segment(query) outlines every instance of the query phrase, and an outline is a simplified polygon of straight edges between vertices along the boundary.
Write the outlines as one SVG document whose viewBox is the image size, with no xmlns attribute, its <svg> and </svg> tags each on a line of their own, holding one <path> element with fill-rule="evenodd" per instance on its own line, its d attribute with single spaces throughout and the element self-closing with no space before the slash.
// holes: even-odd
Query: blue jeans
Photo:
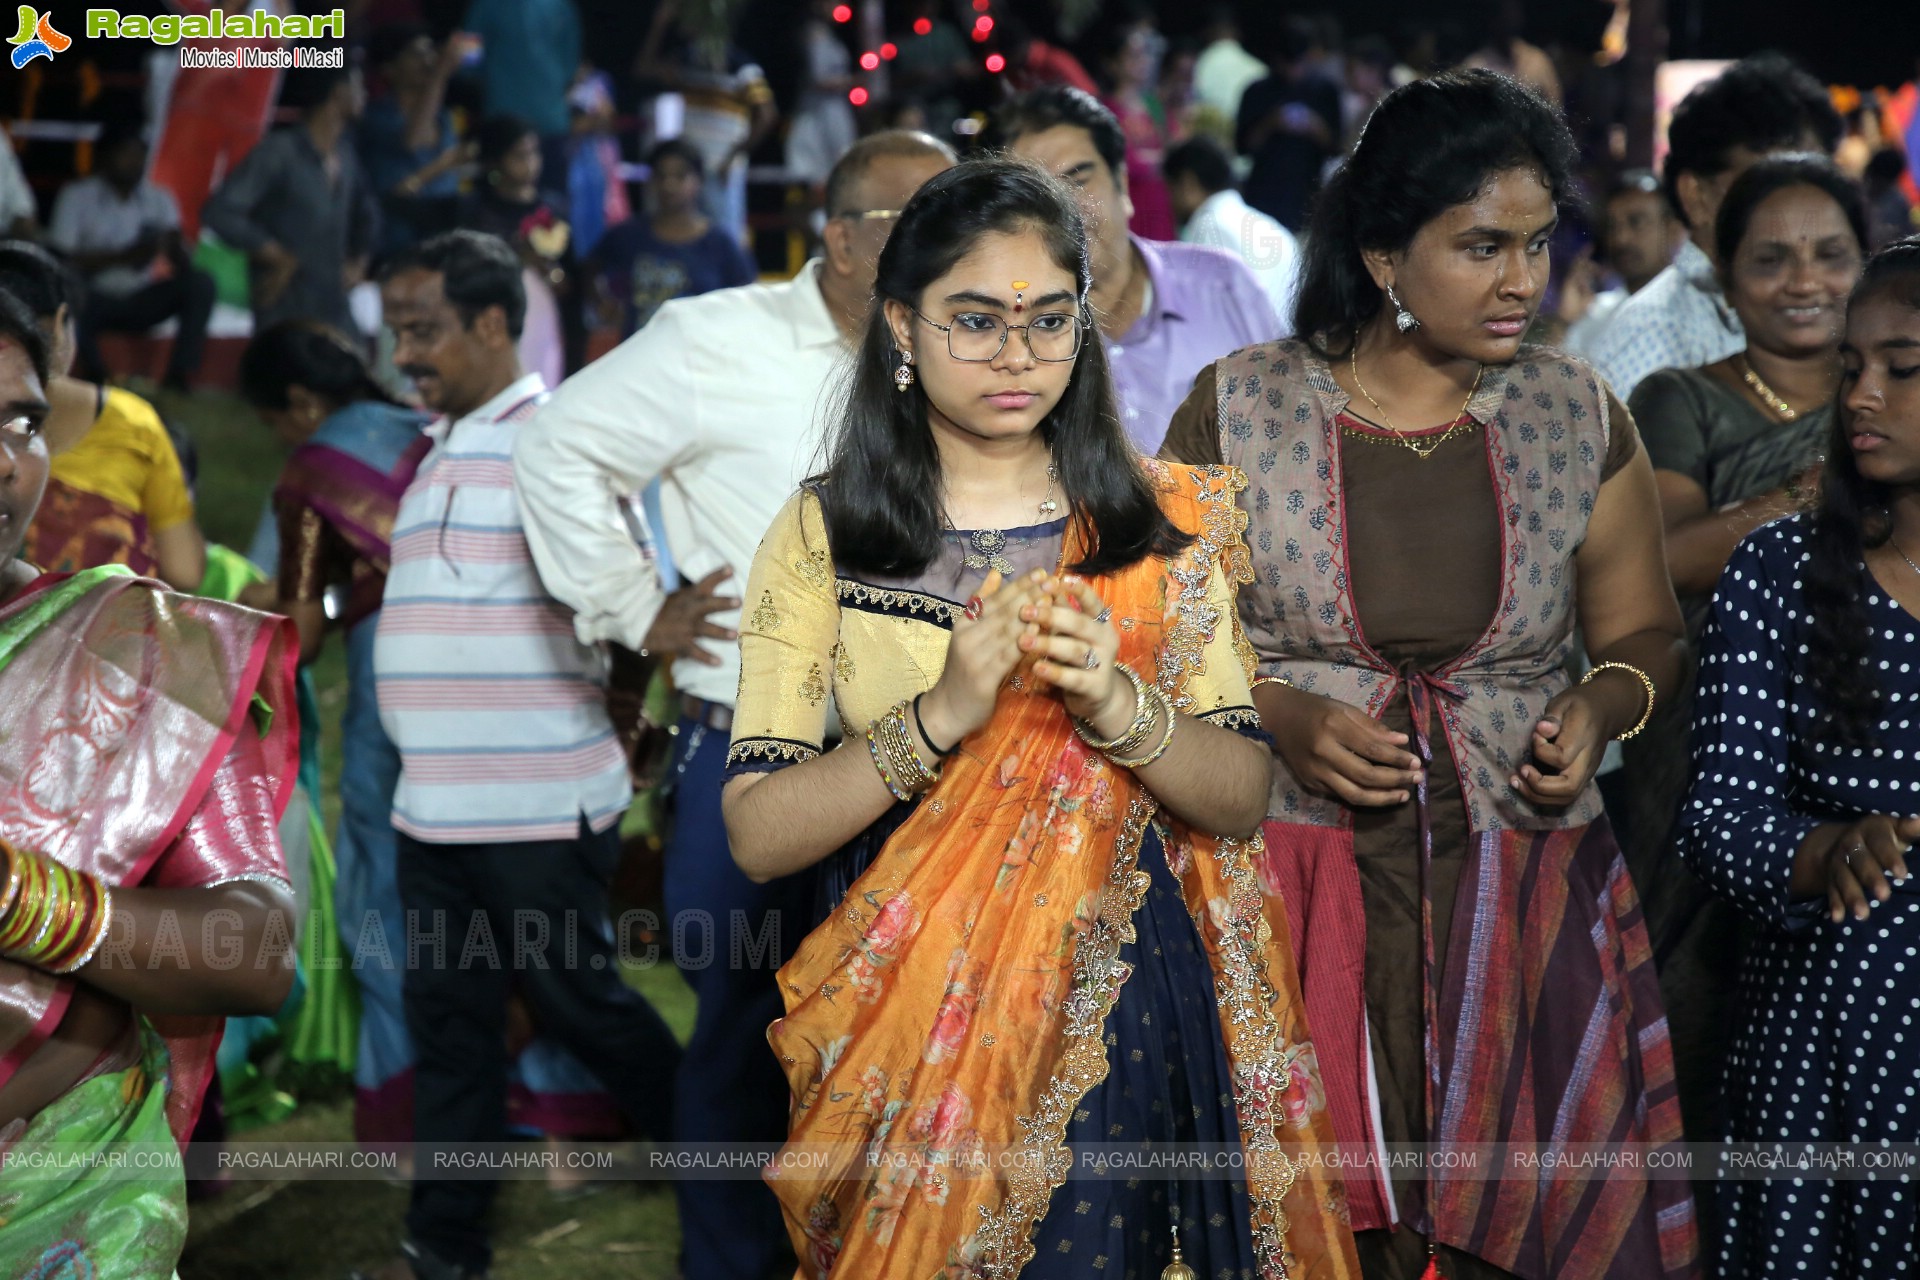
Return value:
<svg viewBox="0 0 1920 1280">
<path fill-rule="evenodd" d="M 719 805 L 729 736 L 683 718 L 674 773 L 674 821 L 666 852 L 663 888 L 669 938 L 676 962 L 698 998 L 696 1021 L 676 1085 L 675 1138 L 683 1142 L 778 1143 L 786 1138 L 790 1090 L 766 1039 L 767 1026 L 785 1013 L 775 974 L 804 936 L 811 896 L 811 873 L 756 885 L 737 868 L 730 851 Z M 758 1180 L 676 1183 L 683 1236 L 682 1272 L 691 1280 L 765 1280 L 791 1276 L 795 1265 L 777 1201 Z"/>
</svg>

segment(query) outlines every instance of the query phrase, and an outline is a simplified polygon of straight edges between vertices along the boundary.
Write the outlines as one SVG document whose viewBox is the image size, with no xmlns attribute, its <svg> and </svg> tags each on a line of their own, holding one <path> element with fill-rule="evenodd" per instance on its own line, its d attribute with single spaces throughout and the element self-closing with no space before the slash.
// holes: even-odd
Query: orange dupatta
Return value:
<svg viewBox="0 0 1920 1280">
<path fill-rule="evenodd" d="M 805 1277 L 1014 1278 L 1034 1255 L 1031 1234 L 1073 1164 L 1063 1138 L 1074 1108 L 1108 1073 L 1102 1027 L 1131 969 L 1117 959 L 1149 881 L 1136 862 L 1149 821 L 1156 822 L 1213 971 L 1247 1165 L 1253 1239 L 1264 1279 L 1358 1277 L 1339 1170 L 1326 1160 L 1334 1145 L 1282 909 L 1261 892 L 1252 867 L 1259 843 L 1206 837 L 1162 813 L 1138 780 L 1081 744 L 1059 699 L 1010 680 L 988 725 L 971 737 L 830 918 L 809 936 L 779 973 L 788 1013 L 768 1031 L 795 1095 L 788 1146 L 767 1179 L 783 1206 Z M 1207 599 L 1216 568 L 1233 585 L 1251 578 L 1234 496 L 1246 483 L 1237 469 L 1149 463 L 1165 511 L 1197 540 L 1172 562 L 1152 558 L 1096 583 L 1122 635 L 1120 659 L 1156 679 L 1183 709 L 1214 629 L 1238 622 Z M 1078 532 L 1069 534 L 1068 562 L 1078 558 Z"/>
</svg>

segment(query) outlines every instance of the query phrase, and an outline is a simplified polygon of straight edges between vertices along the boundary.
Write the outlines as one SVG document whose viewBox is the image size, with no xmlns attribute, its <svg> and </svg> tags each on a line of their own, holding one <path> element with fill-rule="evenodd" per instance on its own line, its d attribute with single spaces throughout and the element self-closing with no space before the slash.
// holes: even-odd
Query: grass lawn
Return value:
<svg viewBox="0 0 1920 1280">
<path fill-rule="evenodd" d="M 394 1255 L 406 1202 L 405 1186 L 380 1180 L 238 1182 L 218 1197 L 194 1203 L 188 1246 L 178 1271 L 184 1280 L 344 1280 L 350 1267 L 375 1265 Z M 504 1182 L 494 1215 L 495 1275 L 502 1280 L 662 1280 L 674 1274 L 678 1237 L 672 1191 L 665 1183 L 609 1182 L 585 1197 L 559 1198 L 538 1181 Z M 198 498 L 200 522 L 210 540 L 245 550 L 285 455 L 275 439 L 241 402 L 228 395 L 154 396 L 165 417 L 193 437 L 199 456 Z M 235 1135 L 232 1142 L 351 1141 L 351 1101 L 337 1085 L 301 1099 L 301 1106 L 284 1122 Z M 339 723 L 345 700 L 343 647 L 333 642 L 312 669 L 323 722 L 323 803 L 329 830 L 338 823 Z M 625 975 L 661 1012 L 683 1041 L 692 1027 L 693 996 L 669 963 Z"/>
</svg>

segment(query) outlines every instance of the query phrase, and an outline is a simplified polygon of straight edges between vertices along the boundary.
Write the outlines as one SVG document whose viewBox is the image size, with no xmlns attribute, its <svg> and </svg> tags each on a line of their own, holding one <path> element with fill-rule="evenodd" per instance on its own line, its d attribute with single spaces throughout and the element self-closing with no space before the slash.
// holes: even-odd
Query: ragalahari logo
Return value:
<svg viewBox="0 0 1920 1280">
<path fill-rule="evenodd" d="M 34 59 L 40 57 L 52 58 L 56 53 L 63 52 L 72 45 L 72 39 L 54 29 L 50 20 L 51 14 L 41 15 L 34 8 L 23 5 L 18 8 L 19 22 L 18 33 L 7 42 L 15 46 L 10 57 L 14 68 L 21 68 Z"/>
</svg>

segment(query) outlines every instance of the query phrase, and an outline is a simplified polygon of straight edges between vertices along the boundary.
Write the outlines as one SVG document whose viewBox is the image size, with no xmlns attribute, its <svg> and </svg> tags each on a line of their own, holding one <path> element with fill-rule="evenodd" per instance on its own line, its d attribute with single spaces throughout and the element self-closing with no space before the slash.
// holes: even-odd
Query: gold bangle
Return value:
<svg viewBox="0 0 1920 1280">
<path fill-rule="evenodd" d="M 1152 690 L 1157 711 L 1165 718 L 1165 728 L 1157 745 L 1146 756 L 1135 759 L 1127 759 L 1111 753 L 1107 757 L 1113 765 L 1131 770 L 1136 770 L 1152 764 L 1163 756 L 1171 742 L 1177 722 L 1177 716 L 1170 698 L 1155 686 Z"/>
<path fill-rule="evenodd" d="M 1656 703 L 1656 688 L 1649 676 L 1638 667 L 1623 662 L 1609 661 L 1593 666 L 1579 682 L 1584 686 L 1603 672 L 1611 669 L 1625 671 L 1637 678 L 1645 690 L 1646 704 L 1639 721 L 1630 729 L 1616 736 L 1614 740 L 1623 742 L 1633 738 L 1643 730 L 1649 722 Z"/>
<path fill-rule="evenodd" d="M 1264 685 L 1272 684 L 1294 689 L 1299 688 L 1287 677 L 1275 675 L 1271 676 L 1258 677 L 1252 681 L 1251 690 L 1256 691 Z"/>
<path fill-rule="evenodd" d="M 1136 699 L 1134 715 L 1129 728 L 1120 737 L 1110 740 L 1099 739 L 1085 722 L 1076 718 L 1073 722 L 1076 733 L 1086 745 L 1103 754 L 1124 753 L 1140 750 L 1152 732 L 1155 704 L 1148 691 L 1151 686 L 1129 666 L 1123 663 L 1115 663 L 1116 670 L 1132 684 Z"/>
<path fill-rule="evenodd" d="M 878 745 L 892 766 L 898 782 L 907 792 L 916 793 L 929 789 L 938 778 L 938 769 L 926 762 L 914 744 L 906 720 L 908 702 L 903 701 L 892 708 L 875 723 Z"/>
</svg>

